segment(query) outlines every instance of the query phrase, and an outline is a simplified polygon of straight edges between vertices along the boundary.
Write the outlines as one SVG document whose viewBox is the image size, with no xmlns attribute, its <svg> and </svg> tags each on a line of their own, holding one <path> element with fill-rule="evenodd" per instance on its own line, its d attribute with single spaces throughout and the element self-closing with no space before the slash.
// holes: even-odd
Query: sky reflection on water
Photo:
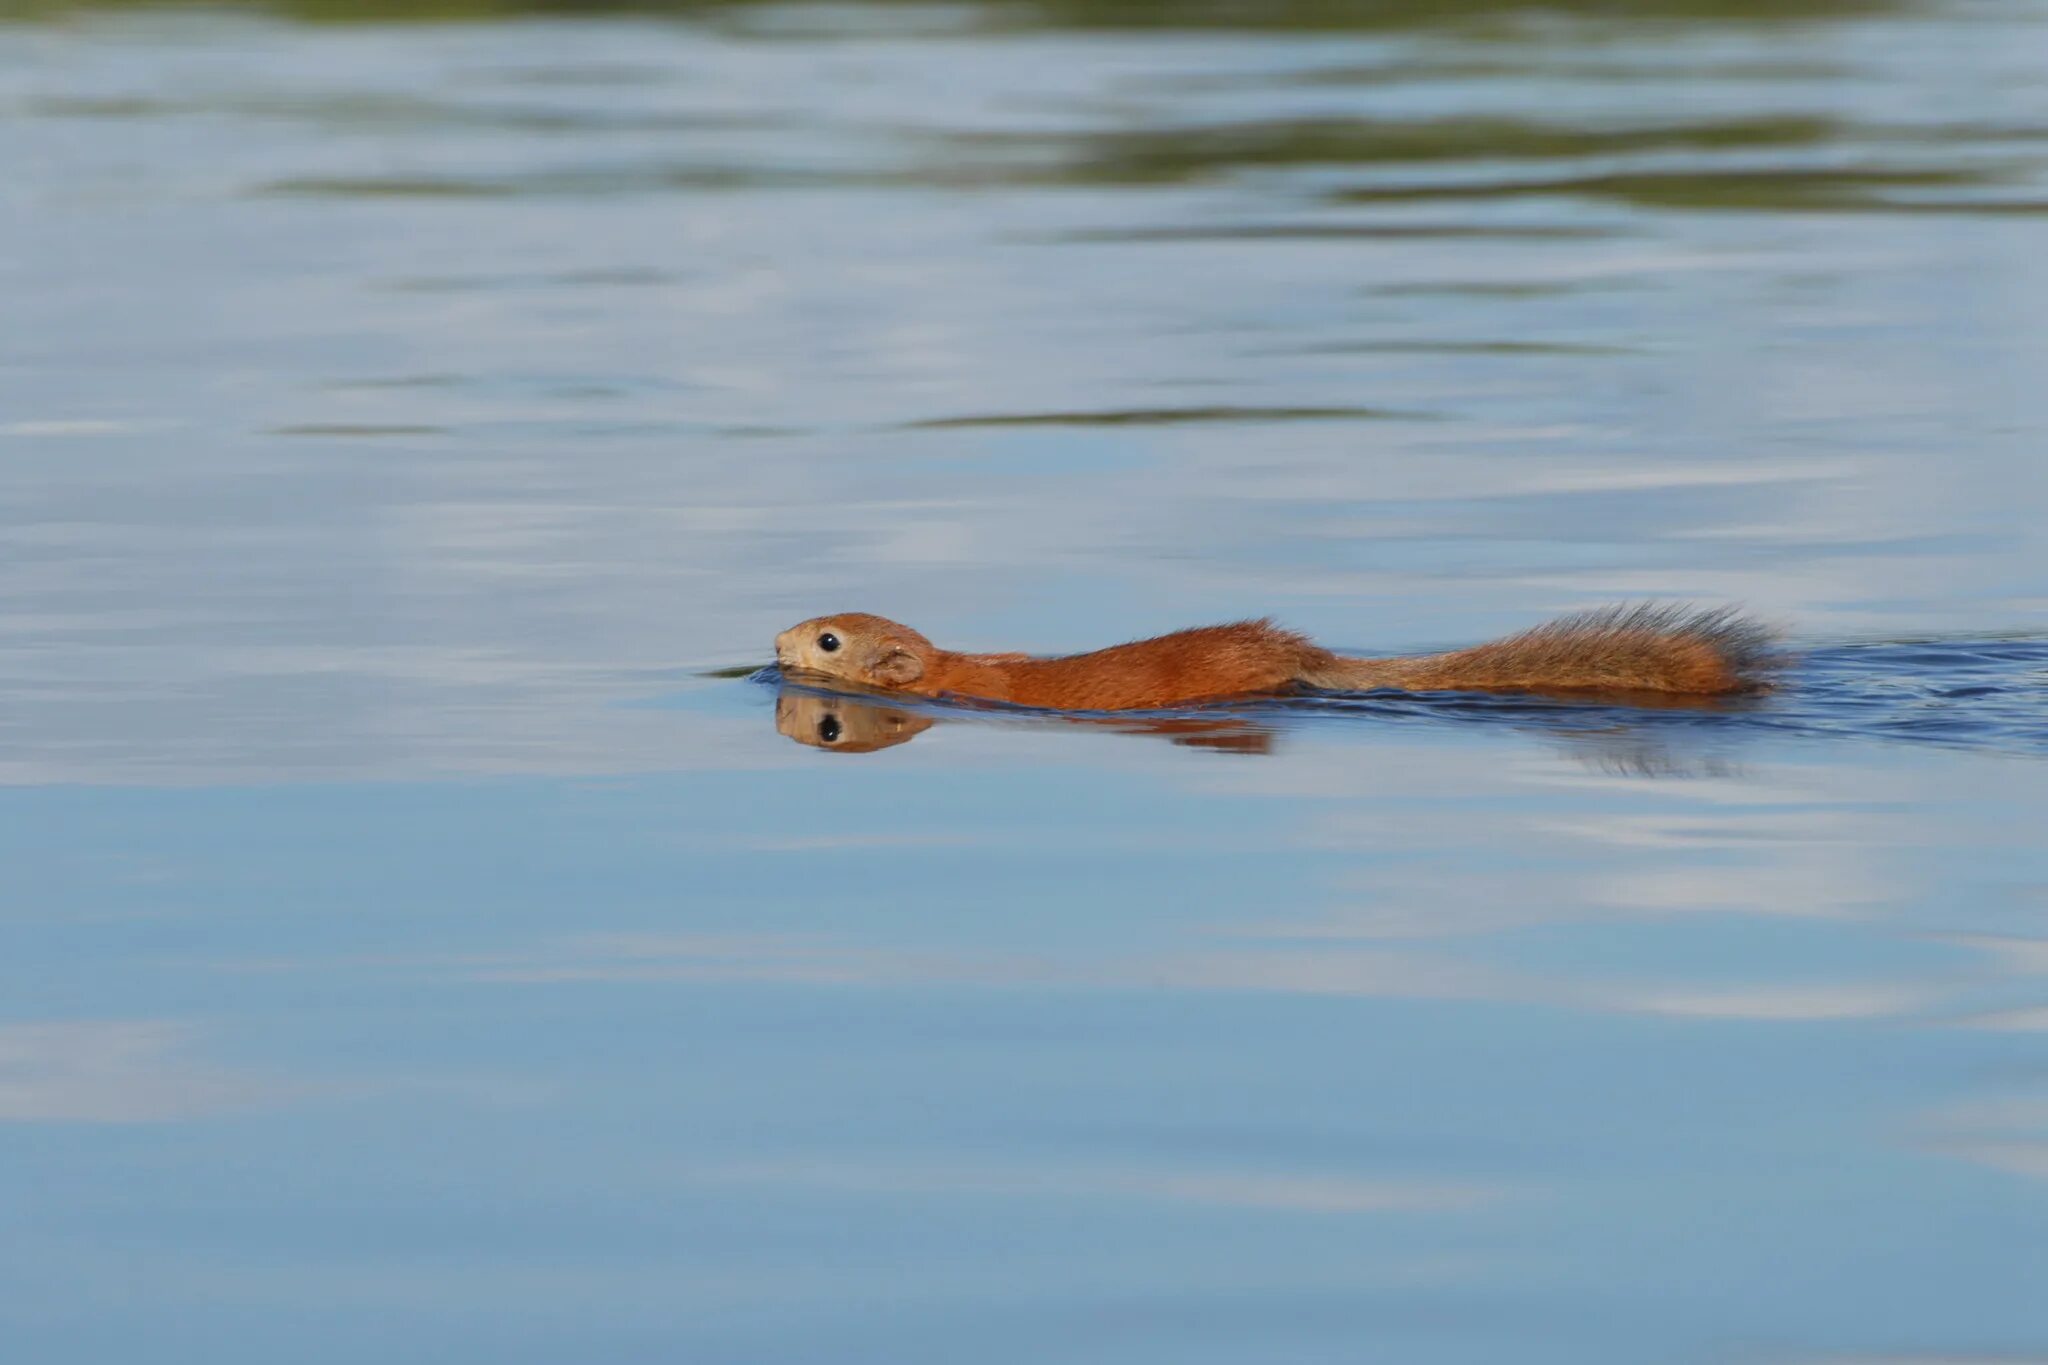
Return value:
<svg viewBox="0 0 2048 1365">
<path fill-rule="evenodd" d="M 43 3 L 0 7 L 0 834 L 9 887 L 0 968 L 0 1340 L 36 1362 L 468 1360 L 2015 1362 L 2046 1358 L 2048 668 L 2043 389 L 2048 30 L 2030 6 L 1672 2 L 1632 7 L 1268 6 L 1253 20 L 1177 5 L 340 5 L 277 2 L 232 14 Z M 1337 646 L 1394 651 L 1464 644 L 1591 603 L 1646 595 L 1743 602 L 1792 628 L 1805 657 L 1782 693 L 1698 714 L 1487 700 L 1363 698 L 1099 724 L 836 700 L 743 679 L 789 622 L 846 607 L 885 611 L 958 648 L 1056 651 L 1266 612 Z"/>
</svg>

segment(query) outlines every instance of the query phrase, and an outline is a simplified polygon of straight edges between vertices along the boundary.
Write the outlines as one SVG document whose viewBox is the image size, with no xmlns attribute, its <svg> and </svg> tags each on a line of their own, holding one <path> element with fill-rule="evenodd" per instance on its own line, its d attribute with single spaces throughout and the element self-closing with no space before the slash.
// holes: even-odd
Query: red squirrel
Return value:
<svg viewBox="0 0 2048 1365">
<path fill-rule="evenodd" d="M 942 650 L 917 631 L 881 617 L 855 612 L 814 618 L 777 635 L 777 662 L 788 673 L 920 696 L 977 699 L 1055 710 L 1140 710 L 1309 689 L 1514 692 L 1710 697 L 1763 691 L 1776 660 L 1770 631 L 1733 610 L 1641 605 L 1581 612 L 1494 642 L 1452 652 L 1403 658 L 1342 657 L 1264 619 L 1201 627 L 1076 655 L 1047 658 L 1018 654 L 971 654 Z"/>
</svg>

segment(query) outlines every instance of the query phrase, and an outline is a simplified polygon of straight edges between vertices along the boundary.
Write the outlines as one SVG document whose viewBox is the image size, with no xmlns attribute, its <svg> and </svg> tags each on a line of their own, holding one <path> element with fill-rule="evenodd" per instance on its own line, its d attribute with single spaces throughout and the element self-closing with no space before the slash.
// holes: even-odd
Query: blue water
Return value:
<svg viewBox="0 0 2048 1365">
<path fill-rule="evenodd" d="M 2048 1359 L 2048 389 L 2048 13 L 2024 3 L 1273 7 L 1007 5 L 0 7 L 0 1359 L 45 1362 L 1298 1362 L 2009 1365 Z M 832 610 L 885 611 L 956 649 L 1057 652 L 1266 612 L 1335 646 L 1392 652 L 1464 645 L 1588 605 L 1643 598 L 1742 604 L 1785 627 L 1799 657 L 1773 694 L 1702 709 L 1369 694 L 1105 719 L 837 698 L 750 676 L 784 626 Z"/>
</svg>

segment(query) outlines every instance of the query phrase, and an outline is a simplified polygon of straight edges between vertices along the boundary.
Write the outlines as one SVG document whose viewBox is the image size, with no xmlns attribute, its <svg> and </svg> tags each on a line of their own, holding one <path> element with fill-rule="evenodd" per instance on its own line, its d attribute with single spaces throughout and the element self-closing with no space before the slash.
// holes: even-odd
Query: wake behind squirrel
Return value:
<svg viewBox="0 0 2048 1365">
<path fill-rule="evenodd" d="M 1453 652 L 1411 657 L 1373 658 L 1341 656 L 1265 619 L 1202 627 L 1064 657 L 961 653 L 942 649 L 910 627 L 867 613 L 815 617 L 777 635 L 777 660 L 784 672 L 925 697 L 975 699 L 1057 710 L 1138 710 L 1314 689 L 1351 691 L 1512 692 L 1569 695 L 1726 697 L 1765 690 L 1777 660 L 1771 631 L 1734 610 L 1639 604 L 1581 612 L 1497 641 Z"/>
</svg>

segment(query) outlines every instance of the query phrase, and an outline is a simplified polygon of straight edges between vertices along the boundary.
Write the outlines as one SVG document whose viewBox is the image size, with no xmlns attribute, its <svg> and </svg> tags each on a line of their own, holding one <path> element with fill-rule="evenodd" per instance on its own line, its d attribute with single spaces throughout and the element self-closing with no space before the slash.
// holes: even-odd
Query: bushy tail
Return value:
<svg viewBox="0 0 2048 1365">
<path fill-rule="evenodd" d="M 1498 641 L 1455 652 L 1404 659 L 1339 659 L 1304 680 L 1314 686 L 1421 691 L 1635 692 L 1703 696 L 1741 694 L 1765 690 L 1780 660 L 1771 631 L 1732 608 L 1700 609 L 1646 603 L 1580 612 Z"/>
</svg>

